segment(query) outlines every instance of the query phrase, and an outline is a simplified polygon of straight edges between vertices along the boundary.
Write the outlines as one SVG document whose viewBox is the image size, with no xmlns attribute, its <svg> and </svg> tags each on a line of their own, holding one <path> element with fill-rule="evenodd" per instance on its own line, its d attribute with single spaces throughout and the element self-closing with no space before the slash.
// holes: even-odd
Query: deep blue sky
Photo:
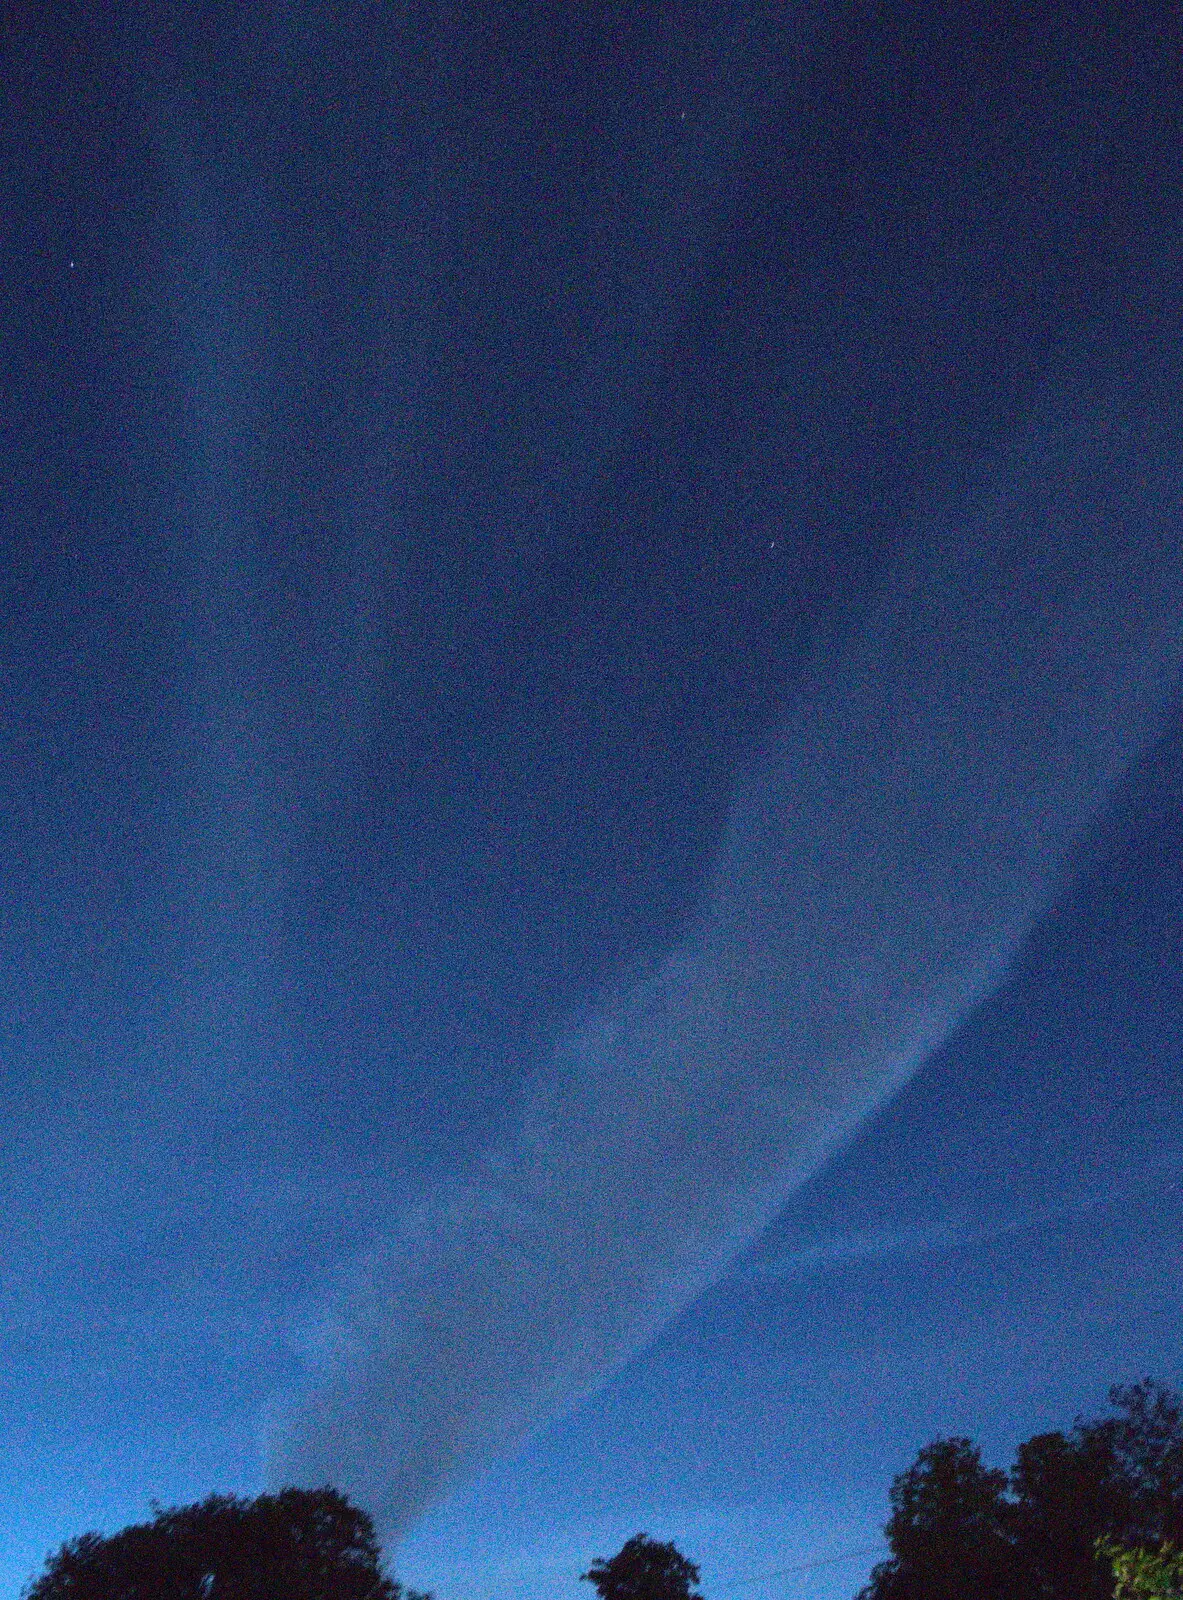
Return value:
<svg viewBox="0 0 1183 1600">
<path fill-rule="evenodd" d="M 0 649 L 5 737 L 0 775 L 0 1093 L 4 1126 L 0 1295 L 0 1581 L 13 1593 L 53 1542 L 212 1491 L 262 1487 L 266 1418 L 292 1389 L 359 1250 L 504 1132 L 559 1037 L 639 982 L 694 926 L 737 784 L 792 706 L 806 661 L 854 628 L 901 559 L 992 513 L 1019 469 L 1051 508 L 1071 493 L 1060 442 L 1112 419 L 1129 448 L 1089 458 L 1095 497 L 1135 560 L 1147 542 L 1131 460 L 1170 480 L 1180 425 L 1181 44 L 1161 6 L 651 5 L 31 6 L 3 12 Z M 450 1600 L 542 1600 L 641 1526 L 700 1558 L 707 1597 L 853 1594 L 872 1557 L 742 1589 L 741 1579 L 874 1544 L 890 1478 L 937 1431 L 968 1431 L 1002 1461 L 1019 1436 L 1102 1407 L 1107 1385 L 1149 1373 L 1179 1383 L 1183 1136 L 1183 738 L 1174 712 L 1072 852 L 1073 868 L 1006 979 L 711 1288 L 600 1388 L 429 1514 L 398 1551 L 399 1572 Z M 1031 607 L 1054 618 L 1075 604 L 1076 530 Z"/>
</svg>

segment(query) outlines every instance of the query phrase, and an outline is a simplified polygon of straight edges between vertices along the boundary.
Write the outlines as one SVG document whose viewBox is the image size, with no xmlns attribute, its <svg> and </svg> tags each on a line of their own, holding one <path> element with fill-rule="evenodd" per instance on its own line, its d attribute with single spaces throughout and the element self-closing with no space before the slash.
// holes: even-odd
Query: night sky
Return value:
<svg viewBox="0 0 1183 1600">
<path fill-rule="evenodd" d="M 1110 1383 L 1183 1379 L 1183 716 L 1183 26 L 1175 8 L 1134 3 L 516 4 L 7 4 L 1 9 L 0 818 L 0 1588 L 14 1596 L 53 1544 L 212 1493 L 331 1478 L 375 1512 L 400 1576 L 449 1600 L 575 1600 L 577 1574 L 641 1527 L 699 1560 L 707 1600 L 850 1597 L 877 1556 L 889 1482 L 936 1433 L 970 1433 L 1002 1465 L 1020 1437 L 1101 1411 Z"/>
</svg>

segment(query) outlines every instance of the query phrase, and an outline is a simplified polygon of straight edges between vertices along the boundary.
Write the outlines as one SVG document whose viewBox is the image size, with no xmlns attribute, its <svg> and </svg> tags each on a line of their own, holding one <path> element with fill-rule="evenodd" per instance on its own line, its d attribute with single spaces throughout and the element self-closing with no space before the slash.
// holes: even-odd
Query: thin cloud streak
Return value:
<svg viewBox="0 0 1183 1600">
<path fill-rule="evenodd" d="M 988 1244 L 1131 1203 L 1177 1193 L 1182 1185 L 1177 1173 L 1168 1179 L 1115 1187 L 1102 1194 L 1092 1194 L 1064 1204 L 1033 1209 L 1020 1214 L 973 1225 L 962 1217 L 937 1218 L 931 1221 L 894 1227 L 889 1225 L 822 1237 L 797 1249 L 766 1258 L 757 1258 L 744 1264 L 738 1276 L 748 1280 L 799 1281 L 829 1267 L 890 1258 L 946 1253 Z"/>
</svg>

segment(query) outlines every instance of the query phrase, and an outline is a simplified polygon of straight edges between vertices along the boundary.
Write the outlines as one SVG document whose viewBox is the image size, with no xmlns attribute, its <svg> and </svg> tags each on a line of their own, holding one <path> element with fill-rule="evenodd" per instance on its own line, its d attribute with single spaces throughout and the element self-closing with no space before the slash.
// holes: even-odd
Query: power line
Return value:
<svg viewBox="0 0 1183 1600">
<path fill-rule="evenodd" d="M 768 1581 L 872 1555 L 882 1555 L 884 1546 L 879 1544 L 874 1546 L 860 1548 L 834 1555 L 815 1558 L 771 1571 L 755 1575 L 730 1583 L 724 1583 L 721 1587 L 726 1590 L 745 1588 Z"/>
</svg>

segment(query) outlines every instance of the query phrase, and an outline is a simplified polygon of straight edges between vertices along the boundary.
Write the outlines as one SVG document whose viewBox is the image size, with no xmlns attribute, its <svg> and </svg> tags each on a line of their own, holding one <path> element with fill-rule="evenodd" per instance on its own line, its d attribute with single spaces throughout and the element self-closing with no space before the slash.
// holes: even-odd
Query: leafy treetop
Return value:
<svg viewBox="0 0 1183 1600">
<path fill-rule="evenodd" d="M 885 1529 L 892 1554 L 874 1570 L 858 1600 L 977 1600 L 1113 1600 L 1112 1558 L 1098 1554 L 1098 1541 L 1114 1540 L 1133 1553 L 1125 1569 L 1123 1600 L 1159 1600 L 1158 1590 L 1134 1587 L 1163 1556 L 1146 1553 L 1183 1539 L 1183 1406 L 1176 1394 L 1147 1380 L 1109 1392 L 1118 1414 L 1089 1422 L 1078 1418 L 1071 1431 L 1042 1433 L 1020 1444 L 1010 1473 L 984 1467 L 978 1449 L 965 1438 L 940 1439 L 921 1449 L 915 1463 L 895 1479 L 891 1491 L 891 1515 Z M 1165 1589 L 1161 1600 L 1183 1600 Z"/>
<path fill-rule="evenodd" d="M 195 1505 L 154 1509 L 153 1519 L 108 1536 L 88 1532 L 66 1544 L 48 1559 L 44 1572 L 25 1590 L 25 1600 L 429 1600 L 381 1573 L 381 1555 L 371 1519 L 338 1492 L 328 1487 L 310 1491 L 292 1488 L 251 1500 L 215 1495 Z"/>
<path fill-rule="evenodd" d="M 1098 1540 L 1098 1554 L 1111 1562 L 1116 1585 L 1114 1600 L 1183 1600 L 1183 1551 L 1178 1550 L 1169 1542 L 1164 1542 L 1158 1551 L 1122 1547 L 1111 1540 Z"/>
<path fill-rule="evenodd" d="M 677 1550 L 673 1542 L 661 1543 L 641 1532 L 630 1538 L 616 1555 L 609 1559 L 596 1558 L 581 1578 L 592 1583 L 602 1600 L 703 1600 L 693 1588 L 700 1578 L 699 1568 Z"/>
</svg>

